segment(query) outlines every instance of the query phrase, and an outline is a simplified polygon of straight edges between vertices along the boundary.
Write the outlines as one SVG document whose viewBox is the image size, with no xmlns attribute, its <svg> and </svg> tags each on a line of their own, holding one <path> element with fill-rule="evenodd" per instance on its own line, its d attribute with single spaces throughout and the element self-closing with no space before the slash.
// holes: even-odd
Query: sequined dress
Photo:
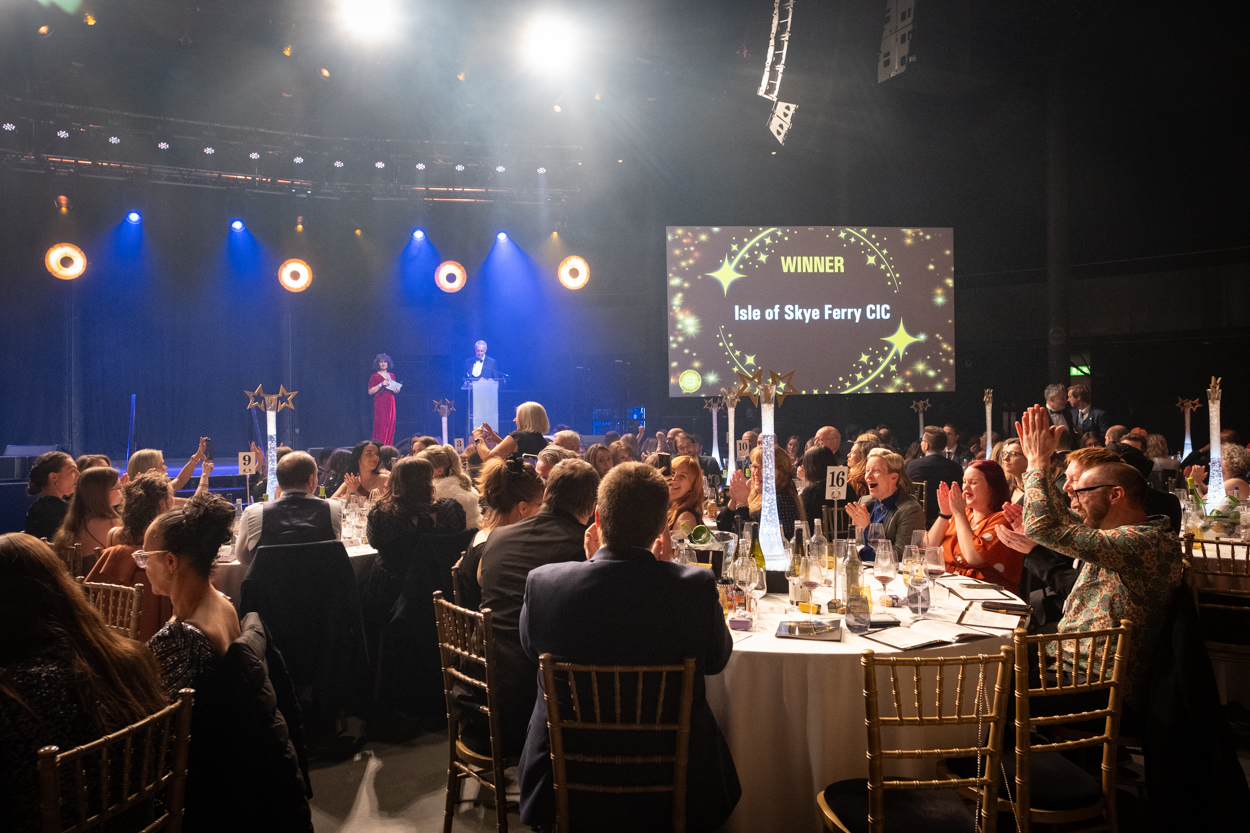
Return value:
<svg viewBox="0 0 1250 833">
<path fill-rule="evenodd" d="M 200 678 L 217 670 L 221 660 L 207 635 L 194 626 L 180 620 L 173 620 L 167 624 L 149 640 L 148 645 L 160 666 L 162 687 L 171 702 L 176 699 L 178 691 L 183 688 L 197 689 Z"/>
</svg>

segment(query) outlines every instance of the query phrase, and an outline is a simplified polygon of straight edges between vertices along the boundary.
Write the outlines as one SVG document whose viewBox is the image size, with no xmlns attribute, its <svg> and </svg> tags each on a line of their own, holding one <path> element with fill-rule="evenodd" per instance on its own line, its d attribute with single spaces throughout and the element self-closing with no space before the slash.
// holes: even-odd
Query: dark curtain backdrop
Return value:
<svg viewBox="0 0 1250 833">
<path fill-rule="evenodd" d="M 432 399 L 454 398 L 450 437 L 466 435 L 468 394 L 460 389 L 459 372 L 476 339 L 484 338 L 510 380 L 501 395 L 501 430 L 509 430 L 514 405 L 531 398 L 544 402 L 552 419 L 589 432 L 592 408 L 641 405 L 648 377 L 663 379 L 663 356 L 647 359 L 647 344 L 664 344 L 663 294 L 645 292 L 663 273 L 663 240 L 640 227 L 641 217 L 618 214 L 610 199 L 560 237 L 536 226 L 534 206 L 437 205 L 428 210 L 400 201 L 345 201 L 252 195 L 241 210 L 222 190 L 149 185 L 140 192 L 109 180 L 50 181 L 46 176 L 6 172 L 0 209 L 0 328 L 2 332 L 0 443 L 66 443 L 75 451 L 124 455 L 131 393 L 137 394 L 136 447 L 158 447 L 174 458 L 191 454 L 200 435 L 212 436 L 218 454 L 245 449 L 253 431 L 244 390 L 298 389 L 294 410 L 279 414 L 279 437 L 299 447 L 351 444 L 370 435 L 373 411 L 365 388 L 374 354 L 388 352 L 405 387 L 398 398 L 397 437 L 440 430 Z M 89 258 L 86 275 L 74 281 L 57 281 L 43 267 L 43 252 L 61 240 L 79 245 Z M 559 259 L 575 252 L 591 262 L 591 283 L 578 293 L 564 289 L 554 277 Z M 306 259 L 315 271 L 311 288 L 297 295 L 280 288 L 277 269 L 288 256 Z M 456 294 L 443 293 L 433 282 L 434 269 L 443 258 L 460 261 L 469 271 L 468 285 Z M 74 210 L 64 217 L 53 211 L 49 189 L 73 187 Z M 123 218 L 133 205 L 142 204 L 143 222 L 136 227 Z M 227 222 L 241 212 L 248 231 L 231 233 Z M 600 225 L 614 232 L 598 238 L 577 230 Z M 417 224 L 428 233 L 424 245 L 410 241 Z M 507 243 L 496 243 L 499 229 L 511 234 Z"/>
</svg>

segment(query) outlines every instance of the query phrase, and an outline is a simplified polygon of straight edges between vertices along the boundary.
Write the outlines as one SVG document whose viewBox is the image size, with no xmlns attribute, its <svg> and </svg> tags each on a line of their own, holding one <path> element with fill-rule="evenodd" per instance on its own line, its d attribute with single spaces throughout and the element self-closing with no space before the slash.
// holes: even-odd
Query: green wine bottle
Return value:
<svg viewBox="0 0 1250 833">
<path fill-rule="evenodd" d="M 761 570 L 765 570 L 765 561 L 759 539 L 759 533 L 758 524 L 753 524 L 753 538 L 752 543 L 751 556 L 755 562 L 757 567 Z"/>
</svg>

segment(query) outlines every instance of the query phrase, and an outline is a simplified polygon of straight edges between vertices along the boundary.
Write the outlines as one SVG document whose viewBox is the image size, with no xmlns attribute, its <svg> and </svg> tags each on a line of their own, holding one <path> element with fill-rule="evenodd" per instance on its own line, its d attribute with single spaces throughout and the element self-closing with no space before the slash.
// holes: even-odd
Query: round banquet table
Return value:
<svg viewBox="0 0 1250 833">
<path fill-rule="evenodd" d="M 784 614 L 786 598 L 770 595 L 761 600 L 759 631 L 735 633 L 734 651 L 723 673 L 706 678 L 707 698 L 731 749 L 743 795 L 724 829 L 728 831 L 819 830 L 824 827 L 816 802 L 816 794 L 837 780 L 868 777 L 862 651 L 869 648 L 880 654 L 895 653 L 895 648 L 843 630 L 841 642 L 818 642 L 774 636 L 781 619 L 806 619 L 807 614 Z M 996 654 L 1011 641 L 1012 629 L 977 628 L 987 632 L 986 638 L 913 650 L 908 655 L 941 656 Z M 969 745 L 976 740 L 976 726 L 910 727 L 897 736 L 909 739 L 907 747 Z M 937 588 L 927 617 L 953 622 L 967 604 Z M 887 773 L 934 778 L 936 761 L 919 762 L 887 762 Z M 892 613 L 905 625 L 913 619 L 906 608 L 882 608 L 874 602 L 873 613 Z M 879 698 L 891 696 L 883 674 L 878 677 Z M 814 591 L 817 602 L 827 601 L 827 588 Z M 896 595 L 904 588 L 900 580 L 889 588 Z M 892 732 L 882 732 L 888 748 Z M 883 717 L 893 712 L 883 707 Z"/>
<path fill-rule="evenodd" d="M 211 576 L 211 583 L 233 603 L 237 610 L 240 603 L 242 585 L 250 566 L 235 560 L 227 562 L 218 562 Z M 377 556 L 377 550 L 367 544 L 361 544 L 346 547 L 354 575 L 358 581 Z"/>
</svg>

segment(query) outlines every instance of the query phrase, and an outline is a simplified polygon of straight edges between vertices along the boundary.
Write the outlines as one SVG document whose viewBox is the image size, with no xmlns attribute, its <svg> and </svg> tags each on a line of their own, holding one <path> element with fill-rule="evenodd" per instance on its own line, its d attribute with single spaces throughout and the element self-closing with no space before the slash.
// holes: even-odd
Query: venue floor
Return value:
<svg viewBox="0 0 1250 833">
<path fill-rule="evenodd" d="M 333 764 L 314 764 L 311 774 L 315 796 L 311 802 L 316 833 L 404 833 L 442 830 L 447 756 L 446 734 L 426 733 L 412 740 L 393 744 L 372 742 L 352 760 Z M 467 799 L 474 794 L 476 785 L 471 782 L 464 787 L 464 800 L 455 819 L 453 831 L 495 830 L 494 806 L 477 805 Z M 1149 829 L 1145 819 L 1146 807 L 1122 792 L 1121 811 L 1121 830 Z M 523 833 L 531 829 L 522 823 L 514 808 L 508 815 L 509 830 Z M 1250 751 L 1244 745 L 1239 754 L 1243 768 L 1250 778 Z M 1134 760 L 1133 768 L 1141 774 L 1140 758 Z M 1135 817 L 1143 822 L 1136 828 L 1130 821 Z M 1014 826 L 1005 824 L 999 830 L 1014 830 Z M 516 800 L 514 785 L 510 799 Z"/>
</svg>

